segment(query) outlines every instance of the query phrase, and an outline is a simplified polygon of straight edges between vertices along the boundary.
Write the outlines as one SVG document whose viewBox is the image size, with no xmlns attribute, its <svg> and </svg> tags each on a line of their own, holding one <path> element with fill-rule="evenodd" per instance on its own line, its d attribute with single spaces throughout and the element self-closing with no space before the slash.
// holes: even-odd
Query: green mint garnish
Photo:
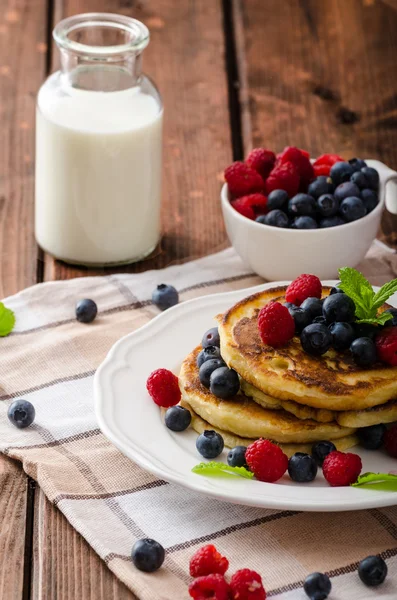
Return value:
<svg viewBox="0 0 397 600">
<path fill-rule="evenodd" d="M 397 475 L 381 473 L 375 473 L 369 472 L 360 476 L 355 484 L 352 484 L 352 487 L 359 487 L 368 489 L 393 492 L 397 492 Z"/>
<path fill-rule="evenodd" d="M 0 337 L 3 337 L 9 335 L 13 329 L 15 324 L 15 316 L 12 310 L 5 307 L 3 303 L 0 302 Z"/>
<path fill-rule="evenodd" d="M 252 479 L 255 475 L 244 467 L 232 467 L 224 463 L 214 461 L 206 463 L 203 462 L 193 467 L 192 472 L 201 475 L 205 476 L 222 477 L 235 477 L 236 475 L 245 478 Z"/>
<path fill-rule="evenodd" d="M 382 286 L 380 290 L 376 293 L 366 278 L 359 272 L 355 269 L 348 267 L 339 269 L 340 282 L 339 287 L 354 301 L 356 309 L 355 312 L 358 323 L 366 323 L 376 325 L 383 325 L 389 320 L 393 318 L 391 314 L 384 312 L 378 315 L 377 311 L 397 290 L 397 278 L 391 281 Z"/>
</svg>

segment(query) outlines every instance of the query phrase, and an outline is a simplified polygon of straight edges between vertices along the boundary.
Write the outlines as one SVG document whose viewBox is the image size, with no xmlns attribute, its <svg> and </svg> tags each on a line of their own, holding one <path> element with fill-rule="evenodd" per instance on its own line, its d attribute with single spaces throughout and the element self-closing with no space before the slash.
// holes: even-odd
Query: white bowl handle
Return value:
<svg viewBox="0 0 397 600">
<path fill-rule="evenodd" d="M 385 189 L 385 204 L 388 211 L 393 214 L 397 214 L 397 172 L 392 169 L 381 163 L 376 167 L 379 172 L 380 177 Z"/>
</svg>

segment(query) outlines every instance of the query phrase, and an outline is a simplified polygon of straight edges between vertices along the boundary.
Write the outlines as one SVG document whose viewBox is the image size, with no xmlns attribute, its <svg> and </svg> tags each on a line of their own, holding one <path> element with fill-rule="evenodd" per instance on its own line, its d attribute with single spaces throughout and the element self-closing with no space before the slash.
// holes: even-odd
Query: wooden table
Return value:
<svg viewBox="0 0 397 600">
<path fill-rule="evenodd" d="M 0 293 L 3 298 L 37 282 L 84 276 L 95 272 L 55 262 L 37 247 L 34 237 L 34 129 L 35 93 L 47 74 L 57 68 L 58 58 L 50 38 L 53 25 L 67 15 L 98 10 L 129 14 L 147 23 L 153 38 L 144 56 L 145 69 L 159 85 L 165 104 L 163 247 L 151 259 L 121 271 L 136 272 L 198 257 L 227 246 L 218 200 L 223 168 L 234 159 L 240 159 L 252 146 L 261 145 L 278 150 L 291 143 L 317 154 L 330 150 L 345 156 L 376 157 L 397 169 L 397 53 L 397 13 L 395 0 L 216 0 L 3 0 L 0 21 L 0 245 Z M 25 476 L 20 466 L 6 458 L 0 458 L 0 598 L 5 600 L 130 599 L 134 596 L 120 584 L 56 508 L 52 507 L 37 486 Z M 384 214 L 381 236 L 389 244 L 397 245 L 397 219 Z"/>
</svg>

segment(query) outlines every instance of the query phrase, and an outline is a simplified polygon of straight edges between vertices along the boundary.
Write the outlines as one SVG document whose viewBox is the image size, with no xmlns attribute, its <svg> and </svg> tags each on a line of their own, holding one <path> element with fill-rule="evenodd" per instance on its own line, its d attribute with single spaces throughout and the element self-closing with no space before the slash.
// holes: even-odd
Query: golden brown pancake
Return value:
<svg viewBox="0 0 397 600">
<path fill-rule="evenodd" d="M 388 403 L 371 408 L 358 411 L 345 411 L 337 413 L 337 422 L 341 425 L 349 427 L 361 428 L 382 423 L 391 423 L 397 421 L 397 400 L 393 400 Z"/>
<path fill-rule="evenodd" d="M 397 368 L 379 363 L 369 369 L 363 369 L 357 366 L 348 352 L 337 352 L 332 349 L 322 356 L 318 357 L 312 356 L 303 351 L 298 337 L 294 337 L 286 346 L 276 349 L 266 345 L 261 341 L 257 325 L 257 317 L 261 308 L 272 300 L 283 302 L 285 298 L 286 285 L 254 294 L 242 300 L 224 314 L 218 317 L 222 356 L 228 365 L 236 370 L 243 379 L 266 394 L 281 400 L 291 400 L 304 405 L 316 408 L 339 411 L 365 409 L 383 404 L 397 396 Z M 324 288 L 324 295 L 328 295 L 330 288 Z"/>
</svg>

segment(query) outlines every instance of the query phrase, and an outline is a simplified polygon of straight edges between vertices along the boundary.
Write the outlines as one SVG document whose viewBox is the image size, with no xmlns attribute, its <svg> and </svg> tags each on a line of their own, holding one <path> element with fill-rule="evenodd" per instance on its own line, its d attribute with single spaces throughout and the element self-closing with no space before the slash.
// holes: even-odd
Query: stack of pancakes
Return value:
<svg viewBox="0 0 397 600">
<path fill-rule="evenodd" d="M 180 375 L 180 385 L 182 393 L 182 404 L 192 412 L 192 427 L 200 433 L 206 429 L 213 429 L 222 434 L 226 446 L 247 445 L 259 438 L 269 439 L 279 444 L 289 456 L 297 451 L 309 452 L 313 443 L 322 440 L 331 440 L 340 451 L 357 444 L 356 429 L 371 425 L 397 421 L 397 374 L 397 368 L 379 364 L 369 369 L 363 369 L 355 365 L 348 352 L 343 353 L 330 350 L 323 356 L 315 357 L 304 352 L 298 337 L 294 337 L 285 347 L 276 349 L 266 345 L 260 339 L 257 323 L 258 311 L 272 299 L 284 303 L 286 287 L 279 287 L 255 294 L 238 303 L 223 315 L 218 316 L 221 354 L 228 366 L 236 370 L 240 377 L 241 392 L 231 399 L 221 400 L 200 383 L 196 360 L 202 346 L 197 347 L 183 362 Z M 323 296 L 329 295 L 330 288 L 323 288 Z"/>
</svg>

